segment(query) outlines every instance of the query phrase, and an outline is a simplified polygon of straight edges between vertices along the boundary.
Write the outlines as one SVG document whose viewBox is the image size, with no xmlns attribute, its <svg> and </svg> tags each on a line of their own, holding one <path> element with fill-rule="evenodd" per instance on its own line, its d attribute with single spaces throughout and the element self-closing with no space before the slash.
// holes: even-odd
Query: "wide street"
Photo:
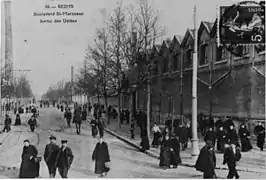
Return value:
<svg viewBox="0 0 266 180">
<path fill-rule="evenodd" d="M 69 173 L 69 178 L 89 178 L 98 177 L 93 173 L 94 169 L 94 163 L 91 159 L 92 152 L 95 144 L 91 135 L 91 130 L 89 125 L 83 121 L 81 133 L 80 135 L 76 135 L 73 123 L 71 128 L 66 128 L 66 124 L 63 118 L 63 114 L 54 108 L 42 108 L 40 111 L 40 115 L 37 120 L 39 125 L 36 133 L 29 132 L 29 128 L 23 124 L 21 127 L 12 127 L 12 132 L 7 136 L 0 134 L 0 138 L 2 145 L 0 145 L 0 178 L 10 178 L 15 177 L 18 173 L 18 169 L 20 165 L 23 144 L 23 140 L 27 138 L 31 140 L 33 144 L 37 145 L 39 151 L 39 155 L 43 156 L 44 149 L 51 133 L 57 137 L 58 144 L 60 145 L 61 139 L 68 139 L 68 146 L 72 149 L 74 156 L 74 161 Z M 105 132 L 104 139 L 108 143 L 111 160 L 111 169 L 107 176 L 109 178 L 189 178 L 202 178 L 202 173 L 198 172 L 193 168 L 185 167 L 178 167 L 178 169 L 163 170 L 158 167 L 159 162 L 158 160 L 140 152 L 139 152 L 130 146 L 110 135 Z M 266 173 L 254 173 L 240 172 L 240 178 L 262 178 L 266 176 Z M 45 178 L 49 177 L 48 170 L 43 160 L 41 163 L 40 177 Z M 227 171 L 220 170 L 216 172 L 219 178 L 225 178 L 227 174 Z M 57 174 L 57 178 L 61 177 Z M 17 167 L 14 170 L 13 167 Z M 14 123 L 14 118 L 12 123 Z"/>
</svg>

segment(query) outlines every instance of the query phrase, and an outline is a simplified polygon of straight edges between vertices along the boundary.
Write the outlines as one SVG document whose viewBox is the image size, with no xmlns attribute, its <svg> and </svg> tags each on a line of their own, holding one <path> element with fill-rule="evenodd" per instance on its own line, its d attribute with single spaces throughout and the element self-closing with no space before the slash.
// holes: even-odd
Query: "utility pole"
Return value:
<svg viewBox="0 0 266 180">
<path fill-rule="evenodd" d="M 183 82 L 183 48 L 181 48 L 181 55 L 180 59 L 181 59 L 180 67 L 181 65 L 180 70 L 180 120 L 182 124 L 184 123 L 183 120 L 183 85 L 184 87 Z"/>
<path fill-rule="evenodd" d="M 199 153 L 199 148 L 197 132 L 197 75 L 198 59 L 197 57 L 198 39 L 197 18 L 196 6 L 194 6 L 193 17 L 194 15 L 194 43 L 193 62 L 193 69 L 192 88 L 192 141 L 192 156 L 197 156 Z"/>
<path fill-rule="evenodd" d="M 74 87 L 73 76 L 74 71 L 73 73 L 74 69 L 74 68 L 75 67 L 71 66 L 71 100 L 72 102 L 70 103 L 73 103 Z"/>
</svg>

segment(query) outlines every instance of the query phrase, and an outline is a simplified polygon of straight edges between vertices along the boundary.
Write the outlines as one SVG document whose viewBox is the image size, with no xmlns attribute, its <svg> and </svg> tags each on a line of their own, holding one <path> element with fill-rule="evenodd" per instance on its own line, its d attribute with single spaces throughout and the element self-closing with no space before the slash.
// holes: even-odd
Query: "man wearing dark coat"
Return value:
<svg viewBox="0 0 266 180">
<path fill-rule="evenodd" d="M 82 111 L 82 120 L 85 121 L 86 121 L 87 117 L 87 111 L 85 107 L 84 107 Z"/>
<path fill-rule="evenodd" d="M 216 164 L 216 158 L 213 145 L 212 142 L 208 141 L 204 147 L 200 150 L 200 154 L 199 155 L 195 165 L 196 170 L 199 171 L 203 172 L 203 178 L 206 179 L 212 179 L 216 178 L 215 170 Z"/>
<path fill-rule="evenodd" d="M 102 118 L 101 118 L 97 120 L 97 125 L 99 132 L 100 138 L 104 136 L 104 132 L 105 124 Z"/>
<path fill-rule="evenodd" d="M 5 116 L 5 121 L 4 122 L 5 126 L 4 127 L 3 132 L 7 131 L 7 132 L 11 131 L 11 126 L 10 128 L 12 121 L 9 115 L 7 113 Z"/>
<path fill-rule="evenodd" d="M 227 136 L 225 131 L 223 127 L 224 126 L 220 126 L 216 134 L 217 144 L 217 148 L 218 152 L 224 153 L 225 148 L 226 138 Z"/>
<path fill-rule="evenodd" d="M 236 162 L 240 160 L 241 158 L 241 153 L 239 149 L 240 148 L 236 148 L 236 144 L 233 142 L 231 142 L 229 147 L 227 147 L 224 153 L 223 164 L 227 164 L 229 171 L 227 178 L 229 179 L 233 179 L 234 176 L 237 179 L 239 179 L 239 175 L 236 169 Z"/>
<path fill-rule="evenodd" d="M 68 127 L 72 126 L 69 124 L 71 124 L 70 121 L 71 123 L 72 114 L 69 107 L 68 109 L 67 107 L 67 109 L 64 114 L 64 118 L 66 119 Z"/>
<path fill-rule="evenodd" d="M 213 131 L 213 126 L 210 126 L 207 131 L 205 135 L 204 140 L 206 143 L 208 142 L 212 143 L 213 147 L 215 146 L 216 134 L 214 130 Z"/>
<path fill-rule="evenodd" d="M 30 125 L 31 132 L 34 132 L 36 125 L 37 127 L 37 122 L 35 117 L 33 116 L 35 115 L 32 115 L 28 122 L 29 127 Z"/>
<path fill-rule="evenodd" d="M 238 140 L 238 136 L 233 124 L 232 123 L 229 127 L 229 130 L 228 130 L 226 139 L 227 143 L 233 144 L 231 143 L 233 143 L 237 145 L 239 145 Z"/>
<path fill-rule="evenodd" d="M 22 154 L 22 160 L 20 168 L 19 178 L 35 178 L 39 177 L 39 166 L 40 168 L 39 162 L 36 162 L 36 160 L 38 152 L 35 146 L 31 145 L 29 141 L 30 140 L 25 140 Z"/>
<path fill-rule="evenodd" d="M 21 125 L 21 121 L 20 116 L 18 113 L 16 116 L 15 122 L 15 126 L 20 125 Z"/>
<path fill-rule="evenodd" d="M 248 137 L 250 136 L 250 132 L 247 129 L 246 125 L 244 124 L 245 123 L 241 124 L 239 129 L 239 133 L 238 133 L 240 138 L 241 144 L 241 148 L 242 152 L 247 152 L 251 150 L 252 148 L 252 146 Z"/>
<path fill-rule="evenodd" d="M 64 109 L 63 105 L 60 106 L 61 112 L 65 111 L 64 110 Z"/>
<path fill-rule="evenodd" d="M 110 163 L 110 157 L 107 143 L 103 141 L 103 138 L 100 138 L 99 142 L 97 143 L 92 155 L 92 160 L 95 161 L 95 169 L 94 173 L 100 175 L 100 177 L 103 177 L 105 173 L 106 176 L 108 171 L 109 173 L 110 168 L 108 164 Z"/>
<path fill-rule="evenodd" d="M 263 123 L 259 122 L 258 123 L 257 127 L 256 125 L 254 131 L 257 136 L 257 146 L 261 149 L 259 150 L 263 151 L 265 140 L 265 129 L 262 124 Z"/>
<path fill-rule="evenodd" d="M 59 149 L 59 148 L 56 144 L 56 137 L 52 136 L 50 138 L 50 143 L 46 145 L 44 155 L 44 159 L 47 165 L 49 173 L 49 177 L 52 178 L 54 178 L 56 174 L 56 170 L 55 163 L 56 159 Z"/>
<path fill-rule="evenodd" d="M 74 118 L 73 116 L 74 120 L 74 121 L 76 125 L 76 133 L 79 134 L 80 134 L 81 127 L 81 123 L 82 115 L 81 108 L 80 107 L 76 107 L 74 111 Z"/>
<path fill-rule="evenodd" d="M 62 140 L 62 145 L 56 157 L 55 166 L 57 168 L 58 168 L 59 173 L 62 178 L 67 178 L 68 172 L 68 171 L 70 168 L 74 157 L 72 152 L 70 148 L 68 147 L 67 146 L 67 140 Z"/>
<path fill-rule="evenodd" d="M 170 138 L 171 144 L 170 142 L 171 146 L 171 150 L 170 148 L 171 155 L 170 160 L 171 158 L 171 165 L 173 165 L 173 168 L 177 168 L 177 166 L 181 163 L 180 150 L 180 143 L 176 135 L 173 132 L 171 139 Z"/>
</svg>

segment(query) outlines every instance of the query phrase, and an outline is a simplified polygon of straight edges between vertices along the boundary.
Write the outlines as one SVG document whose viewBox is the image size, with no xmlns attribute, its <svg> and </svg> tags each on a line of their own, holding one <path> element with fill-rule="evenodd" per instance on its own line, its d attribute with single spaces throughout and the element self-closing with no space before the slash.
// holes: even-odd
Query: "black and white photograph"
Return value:
<svg viewBox="0 0 266 180">
<path fill-rule="evenodd" d="M 0 99 L 0 179 L 35 178 L 120 178 L 197 179 L 262 179 L 266 178 L 265 95 L 265 1 L 215 0 L 1 0 L 0 16 L 1 20 Z"/>
</svg>

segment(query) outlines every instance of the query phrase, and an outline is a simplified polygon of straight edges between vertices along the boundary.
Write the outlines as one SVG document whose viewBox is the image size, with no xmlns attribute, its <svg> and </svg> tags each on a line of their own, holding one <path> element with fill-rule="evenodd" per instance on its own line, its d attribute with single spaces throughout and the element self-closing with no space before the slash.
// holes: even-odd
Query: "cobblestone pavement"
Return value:
<svg viewBox="0 0 266 180">
<path fill-rule="evenodd" d="M 266 170 L 266 166 L 265 162 L 266 158 L 266 151 L 261 152 L 256 146 L 256 142 L 255 141 L 251 141 L 253 146 L 253 149 L 249 152 L 243 152 L 242 154 L 242 158 L 238 164 L 238 168 L 244 171 L 246 170 L 255 171 L 261 172 Z M 135 140 L 131 139 L 130 129 L 129 125 L 125 124 L 122 125 L 121 130 L 118 126 L 117 121 L 112 120 L 110 124 L 106 124 L 107 129 L 108 129 L 127 139 L 133 143 L 137 145 L 139 145 L 141 140 L 140 139 L 140 132 L 139 127 L 136 127 L 135 132 Z M 181 151 L 181 157 L 184 164 L 193 165 L 195 164 L 195 159 L 191 155 L 192 150 L 191 143 L 188 144 L 188 149 L 184 151 Z M 227 166 L 226 165 L 222 165 L 223 155 L 217 153 L 216 155 L 217 159 L 217 163 L 218 167 L 222 169 L 227 168 Z M 159 156 L 159 152 L 161 150 L 158 148 L 152 148 L 151 147 L 150 152 L 158 156 Z M 199 144 L 200 148 L 204 146 L 205 143 L 204 143 L 202 138 L 200 138 Z M 153 142 L 151 138 L 150 143 Z"/>
<path fill-rule="evenodd" d="M 82 123 L 81 135 L 76 135 L 74 128 L 66 128 L 66 123 L 63 119 L 63 114 L 55 109 L 53 108 L 44 108 L 40 110 L 41 115 L 38 120 L 39 126 L 36 133 L 29 133 L 19 139 L 23 140 L 27 137 L 32 137 L 33 143 L 36 143 L 40 155 L 42 156 L 44 148 L 51 133 L 56 136 L 59 144 L 61 139 L 68 139 L 68 145 L 72 150 L 74 154 L 74 160 L 69 172 L 69 178 L 89 178 L 98 177 L 93 173 L 94 169 L 94 164 L 91 159 L 92 152 L 96 142 L 91 136 L 91 129 L 87 122 Z M 107 133 L 105 133 L 104 138 L 108 145 L 111 158 L 111 169 L 107 176 L 109 178 L 185 178 L 202 178 L 202 173 L 198 172 L 193 168 L 185 167 L 180 166 L 176 169 L 163 170 L 158 167 L 158 160 L 138 151 L 138 150 Z M 16 148 L 2 150 L 2 155 L 0 159 L 0 166 L 5 161 L 4 165 L 12 171 L 12 167 L 16 167 L 14 174 L 16 174 L 21 161 L 20 157 L 22 149 L 22 143 L 15 143 L 16 145 L 11 146 Z M 260 173 L 240 172 L 241 178 L 261 178 L 265 177 L 266 173 Z M 44 178 L 48 178 L 48 171 L 46 166 L 42 160 L 41 165 L 40 176 Z M 227 172 L 218 170 L 217 173 L 218 177 L 222 178 L 226 177 Z M 10 178 L 16 176 L 11 176 L 11 174 L 4 174 L 0 169 L 0 179 L 4 176 Z M 12 129 L 13 138 L 16 136 Z M 39 138 L 36 141 L 36 134 L 37 133 Z M 13 154 L 17 154 L 16 158 Z M 57 178 L 59 178 L 57 173 Z"/>
</svg>

